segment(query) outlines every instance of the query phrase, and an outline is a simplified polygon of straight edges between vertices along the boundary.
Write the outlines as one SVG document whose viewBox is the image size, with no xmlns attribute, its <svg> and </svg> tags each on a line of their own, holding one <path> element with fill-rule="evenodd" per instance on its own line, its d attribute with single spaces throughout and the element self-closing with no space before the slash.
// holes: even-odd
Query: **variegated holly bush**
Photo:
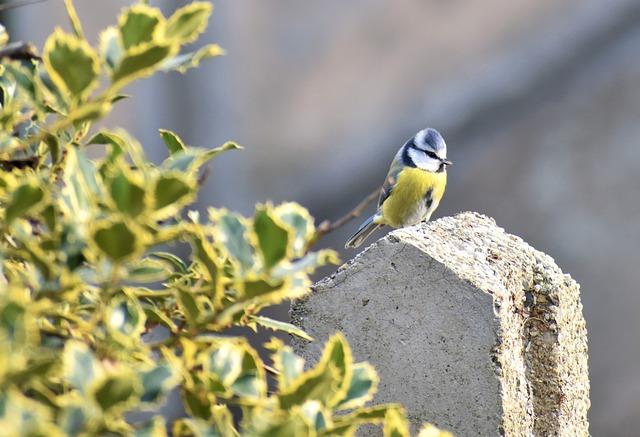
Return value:
<svg viewBox="0 0 640 437">
<path fill-rule="evenodd" d="M 62 435 L 215 436 L 351 436 L 361 424 L 381 423 L 387 436 L 407 436 L 408 424 L 400 405 L 365 406 L 375 393 L 378 377 L 369 363 L 356 363 L 345 339 L 338 333 L 327 341 L 321 361 L 305 369 L 303 360 L 278 338 L 266 344 L 270 353 L 267 364 L 245 338 L 229 335 L 226 330 L 233 326 L 282 331 L 310 340 L 308 335 L 293 325 L 260 315 L 263 308 L 309 294 L 310 274 L 320 265 L 336 262 L 336 254 L 330 250 L 308 251 L 316 233 L 309 212 L 294 203 L 258 205 L 252 218 L 212 207 L 203 215 L 186 209 L 196 197 L 203 166 L 219 153 L 240 147 L 230 142 L 214 149 L 191 147 L 170 130 L 161 130 L 157 143 L 166 145 L 168 157 L 157 166 L 146 159 L 143 147 L 123 130 L 98 130 L 93 124 L 109 113 L 122 97 L 123 86 L 159 71 L 186 70 L 223 51 L 214 43 L 188 53 L 182 47 L 195 41 L 206 27 L 213 7 L 207 2 L 193 2 L 166 17 L 158 9 L 141 2 L 124 10 L 115 25 L 101 32 L 97 49 L 88 42 L 72 3 L 66 1 L 72 32 L 57 29 L 46 41 L 41 58 L 11 50 L 3 27 L 0 32 L 0 217 L 0 258 L 0 429 L 3 435 L 56 436 Z M 155 411 L 173 389 L 179 392 L 182 403 L 178 420 L 169 423 Z M 188 259 L 179 258 L 166 248 L 187 243 L 191 249 Z M 446 435 L 428 426 L 420 434 L 426 437 Z"/>
</svg>

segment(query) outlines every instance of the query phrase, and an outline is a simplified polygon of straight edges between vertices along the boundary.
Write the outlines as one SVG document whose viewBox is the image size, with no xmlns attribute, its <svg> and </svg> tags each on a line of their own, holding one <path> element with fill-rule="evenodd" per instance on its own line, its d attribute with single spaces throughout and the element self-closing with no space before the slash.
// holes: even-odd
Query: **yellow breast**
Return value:
<svg viewBox="0 0 640 437">
<path fill-rule="evenodd" d="M 391 194 L 381 206 L 382 220 L 385 224 L 395 227 L 408 226 L 429 218 L 431 214 L 437 207 L 444 193 L 446 185 L 446 172 L 434 173 L 415 168 L 407 167 L 399 173 L 397 181 L 392 190 Z M 425 197 L 430 190 L 432 201 L 429 206 Z"/>
</svg>

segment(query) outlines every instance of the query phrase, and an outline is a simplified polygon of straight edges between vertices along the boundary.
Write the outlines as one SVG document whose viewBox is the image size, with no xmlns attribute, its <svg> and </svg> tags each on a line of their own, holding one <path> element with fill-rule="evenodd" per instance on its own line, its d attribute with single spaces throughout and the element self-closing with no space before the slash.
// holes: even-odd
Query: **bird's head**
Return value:
<svg viewBox="0 0 640 437">
<path fill-rule="evenodd" d="M 452 162 L 447 159 L 447 147 L 445 141 L 439 132 L 431 127 L 420 131 L 410 140 L 406 144 L 406 156 L 415 167 L 432 172 L 443 172 Z"/>
</svg>

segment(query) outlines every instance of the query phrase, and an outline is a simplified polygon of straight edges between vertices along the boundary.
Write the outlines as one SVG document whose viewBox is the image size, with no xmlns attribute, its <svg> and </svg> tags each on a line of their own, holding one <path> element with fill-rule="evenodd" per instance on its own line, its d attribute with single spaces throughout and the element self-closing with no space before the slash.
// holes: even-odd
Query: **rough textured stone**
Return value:
<svg viewBox="0 0 640 437">
<path fill-rule="evenodd" d="M 414 428 L 425 420 L 451 430 L 458 436 L 584 436 L 588 435 L 589 382 L 587 364 L 587 339 L 577 283 L 562 273 L 550 257 L 534 249 L 518 237 L 505 233 L 493 220 L 475 213 L 465 213 L 428 223 L 394 231 L 365 250 L 331 276 L 319 282 L 313 296 L 292 306 L 292 319 L 320 341 L 339 329 L 347 335 L 357 359 L 373 363 L 382 378 L 376 402 L 401 402 L 406 406 Z M 295 342 L 296 350 L 313 363 L 318 359 L 322 341 L 311 343 Z"/>
</svg>

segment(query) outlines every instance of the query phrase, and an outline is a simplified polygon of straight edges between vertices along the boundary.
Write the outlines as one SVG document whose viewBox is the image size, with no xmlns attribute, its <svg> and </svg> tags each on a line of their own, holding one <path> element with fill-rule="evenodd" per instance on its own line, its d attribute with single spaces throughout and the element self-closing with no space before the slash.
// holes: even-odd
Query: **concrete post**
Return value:
<svg viewBox="0 0 640 437">
<path fill-rule="evenodd" d="M 365 250 L 331 276 L 317 283 L 314 295 L 292 306 L 292 320 L 320 341 L 339 329 L 346 335 L 358 360 L 368 360 L 375 366 L 381 378 L 376 402 L 399 402 L 405 405 L 414 429 L 426 420 L 454 432 L 456 436 L 558 436 L 575 437 L 588 435 L 589 382 L 587 364 L 587 337 L 577 283 L 568 275 L 563 274 L 550 257 L 534 249 L 518 237 L 506 233 L 491 219 L 475 213 L 465 213 L 428 223 L 394 231 Z M 313 363 L 319 358 L 322 341 L 310 343 L 296 342 L 294 346 L 300 354 Z"/>
</svg>

